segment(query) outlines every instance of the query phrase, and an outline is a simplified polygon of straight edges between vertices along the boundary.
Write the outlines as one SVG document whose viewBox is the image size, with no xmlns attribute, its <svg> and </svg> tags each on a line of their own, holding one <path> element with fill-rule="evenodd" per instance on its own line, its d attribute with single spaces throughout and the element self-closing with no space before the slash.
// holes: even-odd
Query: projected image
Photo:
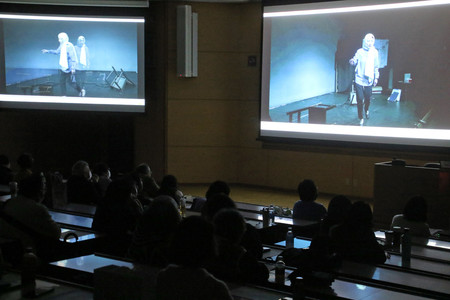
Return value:
<svg viewBox="0 0 450 300">
<path fill-rule="evenodd" d="M 279 7 L 265 7 L 264 21 L 261 112 L 262 135 L 310 138 L 323 138 L 322 134 L 337 140 L 362 141 L 374 141 L 364 136 L 386 136 L 415 138 L 419 137 L 443 139 L 440 143 L 449 146 L 450 108 L 448 80 L 449 76 L 449 52 L 450 36 L 448 19 L 450 4 L 410 7 L 381 8 L 375 5 L 362 9 L 333 11 L 330 7 L 336 3 L 316 3 L 318 9 L 313 13 L 306 13 L 312 6 L 290 5 Z M 425 133 L 408 129 L 424 129 L 431 130 Z M 340 5 L 345 8 L 352 3 L 342 1 Z M 307 127 L 303 124 L 328 125 Z M 400 144 L 404 141 L 393 141 Z"/>
<path fill-rule="evenodd" d="M 143 40 L 144 32 L 143 19 L 52 17 L 31 17 L 0 15 L 2 36 L 4 48 L 2 49 L 4 60 L 0 85 L 0 98 L 6 102 L 15 100 L 35 105 L 39 103 L 63 103 L 78 105 L 83 109 L 93 109 L 89 104 L 102 105 L 118 105 L 111 110 L 144 111 L 144 52 Z M 13 95 L 23 96 L 18 98 Z"/>
</svg>

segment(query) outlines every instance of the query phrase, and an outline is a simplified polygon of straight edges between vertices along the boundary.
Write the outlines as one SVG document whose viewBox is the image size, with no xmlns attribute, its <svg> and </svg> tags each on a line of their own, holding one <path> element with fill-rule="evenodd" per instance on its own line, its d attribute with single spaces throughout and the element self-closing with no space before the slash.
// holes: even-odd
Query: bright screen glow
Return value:
<svg viewBox="0 0 450 300">
<path fill-rule="evenodd" d="M 144 41 L 144 17 L 90 17 L 51 15 L 10 14 L 0 14 L 0 40 L 3 46 L 0 50 L 0 108 L 14 108 L 94 111 L 131 112 L 145 112 Z M 61 40 L 65 33 L 68 40 Z"/>
<path fill-rule="evenodd" d="M 263 18 L 263 36 L 260 137 L 301 139 L 441 147 L 450 147 L 450 94 L 449 83 L 450 1 L 416 1 L 402 2 L 360 1 L 356 0 L 275 6 L 265 6 Z M 370 45 L 363 44 L 364 37 L 371 32 L 376 40 L 370 52 Z M 359 115 L 357 103 L 361 103 Z M 354 57 L 354 64 L 349 62 Z"/>
</svg>

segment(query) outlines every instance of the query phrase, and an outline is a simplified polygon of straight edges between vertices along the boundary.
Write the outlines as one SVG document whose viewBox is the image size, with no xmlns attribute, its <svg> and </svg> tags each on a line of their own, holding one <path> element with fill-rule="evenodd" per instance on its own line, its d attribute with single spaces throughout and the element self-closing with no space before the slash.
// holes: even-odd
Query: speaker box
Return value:
<svg viewBox="0 0 450 300">
<path fill-rule="evenodd" d="M 177 6 L 177 77 L 198 77 L 198 13 L 192 13 L 192 7 L 188 5 Z"/>
</svg>

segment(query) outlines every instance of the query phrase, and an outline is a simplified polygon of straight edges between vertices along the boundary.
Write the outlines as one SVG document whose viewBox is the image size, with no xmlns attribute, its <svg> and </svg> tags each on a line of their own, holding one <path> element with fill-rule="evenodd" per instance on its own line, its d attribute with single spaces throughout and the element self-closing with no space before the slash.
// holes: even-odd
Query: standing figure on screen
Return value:
<svg viewBox="0 0 450 300">
<path fill-rule="evenodd" d="M 86 73 L 90 66 L 90 60 L 89 49 L 86 45 L 86 41 L 84 36 L 79 36 L 77 41 L 77 45 L 75 47 L 76 53 L 79 60 L 78 65 L 77 63 L 76 70 L 77 76 L 76 76 L 78 84 L 82 89 L 82 95 L 84 96 L 86 92 L 85 93 L 85 89 Z"/>
<path fill-rule="evenodd" d="M 372 87 L 377 85 L 379 77 L 379 64 L 378 51 L 374 48 L 375 39 L 374 34 L 369 33 L 364 37 L 362 48 L 358 49 L 353 58 L 348 61 L 353 66 L 355 66 L 355 87 L 357 104 L 358 116 L 361 127 L 364 123 L 363 108 L 364 110 L 364 114 L 367 120 L 369 116 L 370 99 L 372 95 Z"/>
<path fill-rule="evenodd" d="M 76 70 L 76 66 L 78 62 L 77 56 L 74 45 L 69 42 L 69 38 L 67 34 L 63 32 L 58 34 L 58 39 L 60 46 L 56 50 L 52 50 L 42 49 L 42 53 L 48 53 L 52 54 L 59 55 L 60 79 L 61 93 L 63 97 L 67 95 L 66 84 L 67 80 L 71 86 L 78 91 L 79 95 L 83 97 L 84 95 L 82 88 L 77 84 L 75 74 Z"/>
</svg>

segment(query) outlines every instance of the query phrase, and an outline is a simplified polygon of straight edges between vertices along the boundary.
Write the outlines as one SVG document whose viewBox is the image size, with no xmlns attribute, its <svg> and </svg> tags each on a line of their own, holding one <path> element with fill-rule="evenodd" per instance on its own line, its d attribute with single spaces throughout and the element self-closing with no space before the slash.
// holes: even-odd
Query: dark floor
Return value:
<svg viewBox="0 0 450 300">
<path fill-rule="evenodd" d="M 349 125 L 359 126 L 359 121 L 357 113 L 357 108 L 356 104 L 350 104 L 349 93 L 330 93 L 328 94 L 292 103 L 277 108 L 271 109 L 269 113 L 272 121 L 285 122 L 289 122 L 289 118 L 287 112 L 318 104 L 336 105 L 336 107 L 331 109 L 326 112 L 326 124 Z M 399 102 L 393 102 L 387 101 L 389 95 L 381 94 L 373 94 L 370 107 L 370 119 L 364 121 L 364 126 L 390 127 L 415 128 L 417 123 L 424 116 L 419 116 L 416 112 L 416 106 L 414 102 L 402 100 Z M 302 111 L 301 120 L 302 123 L 309 123 L 309 117 L 308 110 Z M 296 122 L 296 117 L 293 118 Z"/>
<path fill-rule="evenodd" d="M 86 97 L 122 98 L 138 98 L 137 73 L 133 72 L 126 72 L 125 75 L 133 84 L 129 83 L 124 84 L 120 89 L 115 85 L 111 84 L 116 76 L 120 74 L 120 70 L 116 73 L 109 71 L 87 71 L 86 79 L 84 87 L 86 91 Z M 49 75 L 29 80 L 25 80 L 18 83 L 7 86 L 7 93 L 10 94 L 22 95 L 26 94 L 43 95 L 49 95 L 60 96 L 61 94 L 58 74 L 49 74 Z M 78 96 L 78 91 L 67 84 L 67 96 Z M 50 90 L 46 89 L 44 92 L 38 89 L 43 86 L 50 86 Z"/>
<path fill-rule="evenodd" d="M 231 191 L 230 196 L 234 201 L 260 205 L 268 205 L 272 204 L 283 207 L 292 208 L 295 202 L 299 200 L 299 199 L 296 189 L 288 190 L 284 189 L 263 187 L 243 185 L 239 184 L 231 184 L 230 187 Z M 182 184 L 179 189 L 186 195 L 204 197 L 209 185 L 207 184 Z M 316 201 L 327 207 L 329 202 L 335 195 L 320 193 Z M 373 199 L 354 197 L 348 197 L 353 201 L 361 200 L 365 201 L 371 205 L 373 204 Z"/>
</svg>

